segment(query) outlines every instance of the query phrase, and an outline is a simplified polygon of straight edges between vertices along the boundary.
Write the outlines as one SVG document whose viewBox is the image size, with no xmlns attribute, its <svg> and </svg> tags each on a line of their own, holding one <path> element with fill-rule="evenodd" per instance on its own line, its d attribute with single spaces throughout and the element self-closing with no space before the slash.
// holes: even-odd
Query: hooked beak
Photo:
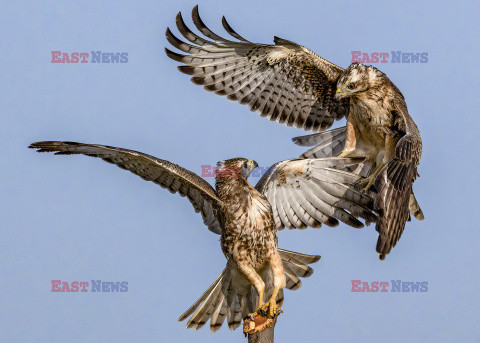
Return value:
<svg viewBox="0 0 480 343">
<path fill-rule="evenodd" d="M 344 97 L 345 96 L 344 93 L 343 94 L 340 88 L 337 88 L 335 96 L 336 99 L 340 99 Z"/>
<path fill-rule="evenodd" d="M 258 166 L 257 162 L 253 161 L 254 160 L 249 160 L 248 163 L 248 170 L 246 170 L 245 169 L 244 174 L 247 174 L 243 176 L 246 177 L 250 176 L 250 175 L 254 168 L 258 167 Z"/>
</svg>

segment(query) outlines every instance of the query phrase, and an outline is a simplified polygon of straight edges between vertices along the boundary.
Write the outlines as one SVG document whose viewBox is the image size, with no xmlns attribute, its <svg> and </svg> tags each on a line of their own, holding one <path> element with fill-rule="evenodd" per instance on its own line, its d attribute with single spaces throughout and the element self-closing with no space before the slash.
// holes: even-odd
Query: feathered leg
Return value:
<svg viewBox="0 0 480 343">
<path fill-rule="evenodd" d="M 270 266 L 272 270 L 273 278 L 273 284 L 274 288 L 271 296 L 269 300 L 266 304 L 262 306 L 262 310 L 267 313 L 269 317 L 273 318 L 281 311 L 277 306 L 276 298 L 278 294 L 281 289 L 285 288 L 286 284 L 286 280 L 285 273 L 280 255 L 276 252 L 273 256 L 270 262 Z"/>
<path fill-rule="evenodd" d="M 358 181 L 358 183 L 357 183 L 359 187 L 362 187 L 365 192 L 368 192 L 371 187 L 374 183 L 378 175 L 382 169 L 385 165 L 385 163 L 382 163 L 375 171 L 373 174 L 366 178 L 362 180 Z"/>
<path fill-rule="evenodd" d="M 342 152 L 338 157 L 346 157 L 354 151 L 355 151 L 356 145 L 356 137 L 354 125 L 353 125 L 351 117 L 349 116 L 347 120 L 346 127 L 346 141 L 345 146 Z"/>
<path fill-rule="evenodd" d="M 255 287 L 258 293 L 258 299 L 257 310 L 263 305 L 263 297 L 265 289 L 265 284 L 261 277 L 250 263 L 246 255 L 246 252 L 239 252 L 236 248 L 234 252 L 234 257 L 237 263 L 237 265 L 240 270 L 254 287 Z"/>
</svg>

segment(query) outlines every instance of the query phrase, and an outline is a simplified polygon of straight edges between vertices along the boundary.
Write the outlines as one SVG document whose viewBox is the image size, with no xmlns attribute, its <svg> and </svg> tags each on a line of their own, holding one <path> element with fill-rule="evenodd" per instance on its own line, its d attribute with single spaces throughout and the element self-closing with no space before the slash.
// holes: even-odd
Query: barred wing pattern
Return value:
<svg viewBox="0 0 480 343">
<path fill-rule="evenodd" d="M 38 152 L 53 152 L 57 155 L 81 154 L 93 157 L 101 158 L 106 162 L 114 164 L 139 176 L 146 181 L 151 181 L 167 189 L 172 193 L 178 193 L 183 197 L 187 197 L 192 204 L 196 213 L 201 212 L 205 225 L 214 233 L 221 234 L 222 227 L 219 221 L 219 209 L 221 202 L 216 195 L 214 190 L 209 183 L 194 173 L 168 161 L 162 160 L 146 154 L 131 150 L 108 146 L 93 144 L 87 144 L 72 142 L 50 141 L 32 143 L 29 148 L 37 149 Z"/>
<path fill-rule="evenodd" d="M 424 215 L 416 199 L 412 189 L 412 184 L 416 176 L 416 167 L 420 158 L 422 145 L 418 130 L 413 122 L 406 126 L 403 119 L 401 125 L 407 133 L 398 143 L 396 149 L 396 157 L 384 168 L 375 181 L 375 188 L 378 192 L 371 191 L 367 193 L 374 199 L 374 208 L 381 212 L 377 220 L 376 230 L 380 233 L 377 242 L 377 250 L 382 260 L 397 243 L 405 227 L 405 222 L 410 220 L 410 214 L 419 220 L 424 220 Z M 339 155 L 343 149 L 346 139 L 346 131 L 344 127 L 305 136 L 292 138 L 296 145 L 314 147 L 302 154 L 299 158 L 320 158 Z M 365 159 L 354 168 L 348 169 L 353 173 L 366 178 L 378 167 L 375 162 Z M 402 111 L 398 111 L 400 115 L 406 108 Z"/>
<path fill-rule="evenodd" d="M 332 125 L 335 119 L 339 119 L 347 115 L 349 99 L 338 100 L 334 98 L 337 80 L 344 69 L 318 56 L 310 50 L 293 42 L 274 37 L 275 45 L 258 44 L 249 42 L 234 31 L 223 17 L 222 23 L 227 32 L 240 41 L 234 41 L 223 38 L 212 32 L 201 20 L 197 5 L 192 12 L 193 21 L 198 30 L 211 40 L 204 39 L 190 30 L 186 25 L 180 13 L 176 16 L 176 24 L 179 31 L 190 44 L 179 39 L 168 28 L 166 32 L 167 40 L 176 48 L 188 54 L 186 55 L 176 53 L 166 48 L 166 52 L 169 57 L 184 64 L 177 68 L 182 72 L 192 76 L 192 81 L 196 84 L 203 85 L 206 90 L 214 92 L 219 95 L 225 95 L 228 99 L 248 105 L 251 110 L 270 120 L 303 129 L 317 131 L 326 129 Z"/>
<path fill-rule="evenodd" d="M 272 207 L 276 227 L 279 231 L 285 227 L 292 229 L 303 229 L 309 226 L 315 228 L 320 227 L 323 223 L 329 226 L 335 226 L 339 224 L 339 220 L 355 228 L 363 227 L 362 222 L 356 218 L 363 218 L 368 223 L 376 220 L 376 216 L 369 210 L 374 206 L 372 198 L 346 185 L 356 183 L 361 177 L 357 175 L 340 170 L 354 166 L 359 163 L 359 159 L 343 158 L 326 158 L 322 159 L 299 159 L 282 161 L 273 165 L 257 183 L 256 188 L 259 192 L 265 195 Z"/>
<path fill-rule="evenodd" d="M 346 126 L 319 133 L 315 133 L 310 135 L 295 137 L 291 139 L 296 145 L 302 146 L 313 147 L 301 155 L 300 158 L 320 158 L 333 157 L 337 156 L 342 152 L 345 145 L 346 137 Z"/>
<path fill-rule="evenodd" d="M 403 98 L 397 100 L 397 112 L 402 121 L 405 125 L 405 135 L 397 142 L 395 156 L 382 170 L 377 177 L 375 183 L 375 187 L 378 191 L 378 195 L 375 200 L 375 208 L 381 211 L 381 215 L 376 225 L 376 229 L 379 233 L 376 250 L 380 255 L 382 261 L 385 257 L 396 244 L 402 235 L 406 223 L 409 218 L 409 207 L 416 204 L 416 212 L 412 213 L 418 218 L 423 219 L 423 214 L 417 204 L 412 192 L 412 186 L 417 176 L 417 167 L 419 163 L 422 151 L 422 143 L 419 131 L 409 114 Z"/>
</svg>

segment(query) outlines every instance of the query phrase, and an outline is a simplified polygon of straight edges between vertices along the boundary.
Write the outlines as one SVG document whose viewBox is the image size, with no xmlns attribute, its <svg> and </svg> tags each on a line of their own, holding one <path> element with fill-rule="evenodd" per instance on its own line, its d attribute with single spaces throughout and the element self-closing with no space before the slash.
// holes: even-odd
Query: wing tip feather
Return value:
<svg viewBox="0 0 480 343">
<path fill-rule="evenodd" d="M 174 52 L 166 47 L 164 48 L 167 56 L 172 59 L 178 62 L 182 62 L 183 64 L 184 58 L 187 56 L 185 55 Z"/>
</svg>

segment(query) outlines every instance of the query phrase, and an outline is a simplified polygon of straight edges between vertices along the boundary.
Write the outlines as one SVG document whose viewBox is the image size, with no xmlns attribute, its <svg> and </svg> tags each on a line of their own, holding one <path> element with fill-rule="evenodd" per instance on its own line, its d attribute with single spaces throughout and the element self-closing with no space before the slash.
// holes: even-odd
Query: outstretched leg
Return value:
<svg viewBox="0 0 480 343">
<path fill-rule="evenodd" d="M 355 150 L 356 146 L 356 140 L 355 129 L 351 120 L 350 115 L 347 119 L 346 128 L 346 141 L 345 146 L 342 152 L 338 157 L 346 157 Z"/>
<path fill-rule="evenodd" d="M 234 252 L 234 257 L 240 270 L 254 287 L 256 288 L 259 297 L 257 306 L 257 310 L 261 308 L 263 304 L 263 297 L 265 288 L 265 284 L 261 277 L 253 267 L 249 261 L 246 252 L 239 252 L 236 248 Z"/>
<path fill-rule="evenodd" d="M 272 270 L 273 278 L 273 282 L 274 288 L 271 297 L 268 302 L 264 305 L 268 307 L 268 315 L 272 318 L 277 314 L 278 310 L 276 304 L 276 298 L 280 289 L 285 288 L 286 284 L 285 272 L 283 266 L 283 264 L 279 255 L 276 251 L 271 260 L 270 265 Z"/>
<path fill-rule="evenodd" d="M 373 174 L 366 178 L 358 182 L 359 187 L 363 187 L 364 191 L 367 192 L 368 192 L 371 187 L 374 183 L 378 175 L 385 165 L 385 163 L 381 163 L 379 167 L 377 168 Z"/>
<path fill-rule="evenodd" d="M 363 180 L 358 183 L 360 187 L 363 187 L 365 192 L 369 190 L 374 183 L 378 175 L 385 165 L 386 165 L 395 157 L 396 145 L 399 140 L 391 136 L 386 134 L 385 141 L 383 162 L 379 164 L 378 168 L 376 169 L 374 173 L 367 178 Z M 377 161 L 378 164 L 381 161 Z"/>
</svg>

